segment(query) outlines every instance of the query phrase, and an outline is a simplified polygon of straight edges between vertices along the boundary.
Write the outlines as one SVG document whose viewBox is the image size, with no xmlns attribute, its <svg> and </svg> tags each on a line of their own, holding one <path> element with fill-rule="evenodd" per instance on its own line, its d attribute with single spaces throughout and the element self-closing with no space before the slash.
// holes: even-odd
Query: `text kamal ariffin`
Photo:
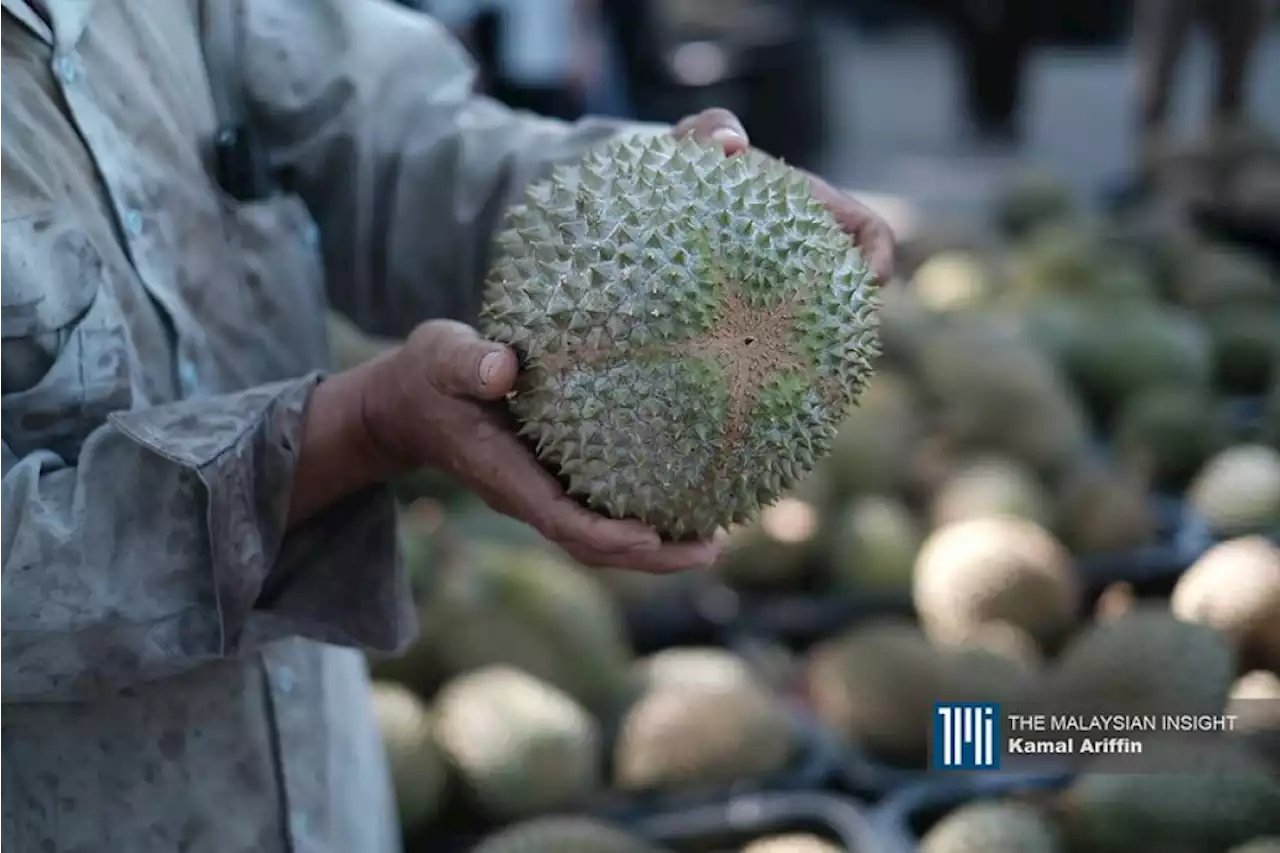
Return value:
<svg viewBox="0 0 1280 853">
<path fill-rule="evenodd" d="M 1010 715 L 1009 720 L 1010 736 L 1005 745 L 1010 754 L 1142 753 L 1143 745 L 1141 738 L 1120 735 L 1139 733 L 1168 733 L 1227 732 L 1235 730 L 1236 715 L 1194 715 L 1188 714 L 1142 715 L 1107 714 L 1085 715 L 1068 714 Z M 1045 738 L 1042 733 L 1059 732 L 1066 736 Z"/>
</svg>

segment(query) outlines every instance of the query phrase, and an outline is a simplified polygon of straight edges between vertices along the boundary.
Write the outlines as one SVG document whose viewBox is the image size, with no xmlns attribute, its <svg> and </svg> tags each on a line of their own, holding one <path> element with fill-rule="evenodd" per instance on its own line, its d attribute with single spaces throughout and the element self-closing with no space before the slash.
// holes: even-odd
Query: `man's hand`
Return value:
<svg viewBox="0 0 1280 853">
<path fill-rule="evenodd" d="M 435 320 L 419 325 L 404 345 L 377 363 L 377 377 L 364 389 L 368 430 L 382 454 L 401 470 L 429 466 L 450 474 L 499 512 L 528 523 L 578 561 L 587 565 L 664 572 L 709 567 L 718 553 L 713 543 L 662 543 L 656 531 L 636 521 L 613 520 L 586 509 L 567 494 L 514 432 L 502 399 L 512 390 L 518 371 L 517 357 L 510 348 L 481 339 L 475 330 L 458 322 Z"/>
<path fill-rule="evenodd" d="M 838 190 L 822 179 L 803 170 L 799 170 L 809 178 L 814 196 L 829 209 L 843 230 L 853 238 L 880 284 L 888 282 L 893 276 L 895 260 L 895 240 L 891 229 L 885 221 L 847 193 Z M 729 110 L 709 109 L 681 120 L 672 131 L 678 139 L 689 135 L 701 140 L 719 142 L 730 156 L 741 153 L 749 148 L 749 139 L 741 122 Z"/>
</svg>

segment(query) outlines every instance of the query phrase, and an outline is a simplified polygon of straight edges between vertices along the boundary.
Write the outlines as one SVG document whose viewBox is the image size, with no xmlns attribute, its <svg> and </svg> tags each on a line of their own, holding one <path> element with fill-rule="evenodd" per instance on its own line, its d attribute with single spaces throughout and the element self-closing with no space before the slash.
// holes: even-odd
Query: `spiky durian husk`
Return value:
<svg viewBox="0 0 1280 853">
<path fill-rule="evenodd" d="M 639 518 L 672 538 L 709 537 L 718 528 L 745 521 L 792 486 L 827 452 L 836 427 L 865 386 L 877 348 L 875 299 L 869 267 L 827 209 L 812 196 L 807 178 L 784 164 L 755 152 L 733 157 L 696 141 L 657 136 L 618 139 L 528 188 L 526 202 L 511 208 L 489 276 L 481 326 L 487 337 L 514 346 L 524 366 L 510 406 L 541 460 L 560 475 L 571 494 L 610 516 Z"/>
</svg>

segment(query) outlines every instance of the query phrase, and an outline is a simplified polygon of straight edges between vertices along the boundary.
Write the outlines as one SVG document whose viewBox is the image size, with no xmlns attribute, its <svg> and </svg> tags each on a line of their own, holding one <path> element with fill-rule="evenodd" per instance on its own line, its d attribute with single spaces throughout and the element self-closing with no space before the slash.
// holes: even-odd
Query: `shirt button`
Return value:
<svg viewBox="0 0 1280 853">
<path fill-rule="evenodd" d="M 180 360 L 178 368 L 179 380 L 186 394 L 191 394 L 197 389 L 198 385 L 199 377 L 197 369 L 194 363 L 189 359 L 184 357 Z"/>
<path fill-rule="evenodd" d="M 64 55 L 56 58 L 53 64 L 54 72 L 60 81 L 65 85 L 69 85 L 75 82 L 78 76 L 78 68 L 76 60 L 70 56 Z"/>
<path fill-rule="evenodd" d="M 293 670 L 287 666 L 280 666 L 273 672 L 273 679 L 280 692 L 287 694 L 291 692 L 297 682 Z"/>
<path fill-rule="evenodd" d="M 137 237 L 142 233 L 144 223 L 142 214 L 136 210 L 130 210 L 126 213 L 124 222 L 127 233 L 131 236 Z"/>
</svg>

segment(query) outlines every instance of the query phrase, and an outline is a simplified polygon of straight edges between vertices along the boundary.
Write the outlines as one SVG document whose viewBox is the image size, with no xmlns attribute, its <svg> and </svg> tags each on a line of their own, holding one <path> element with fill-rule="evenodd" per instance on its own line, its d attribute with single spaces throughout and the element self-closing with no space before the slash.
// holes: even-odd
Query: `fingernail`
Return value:
<svg viewBox="0 0 1280 853">
<path fill-rule="evenodd" d="M 485 355 L 482 359 L 479 366 L 479 374 L 481 383 L 485 385 L 490 384 L 493 379 L 502 368 L 503 364 L 503 353 L 499 351 L 494 351 Z"/>
<path fill-rule="evenodd" d="M 723 127 L 712 132 L 711 139 L 723 145 L 727 145 L 735 143 L 746 144 L 746 139 L 742 134 L 731 128 Z"/>
</svg>

